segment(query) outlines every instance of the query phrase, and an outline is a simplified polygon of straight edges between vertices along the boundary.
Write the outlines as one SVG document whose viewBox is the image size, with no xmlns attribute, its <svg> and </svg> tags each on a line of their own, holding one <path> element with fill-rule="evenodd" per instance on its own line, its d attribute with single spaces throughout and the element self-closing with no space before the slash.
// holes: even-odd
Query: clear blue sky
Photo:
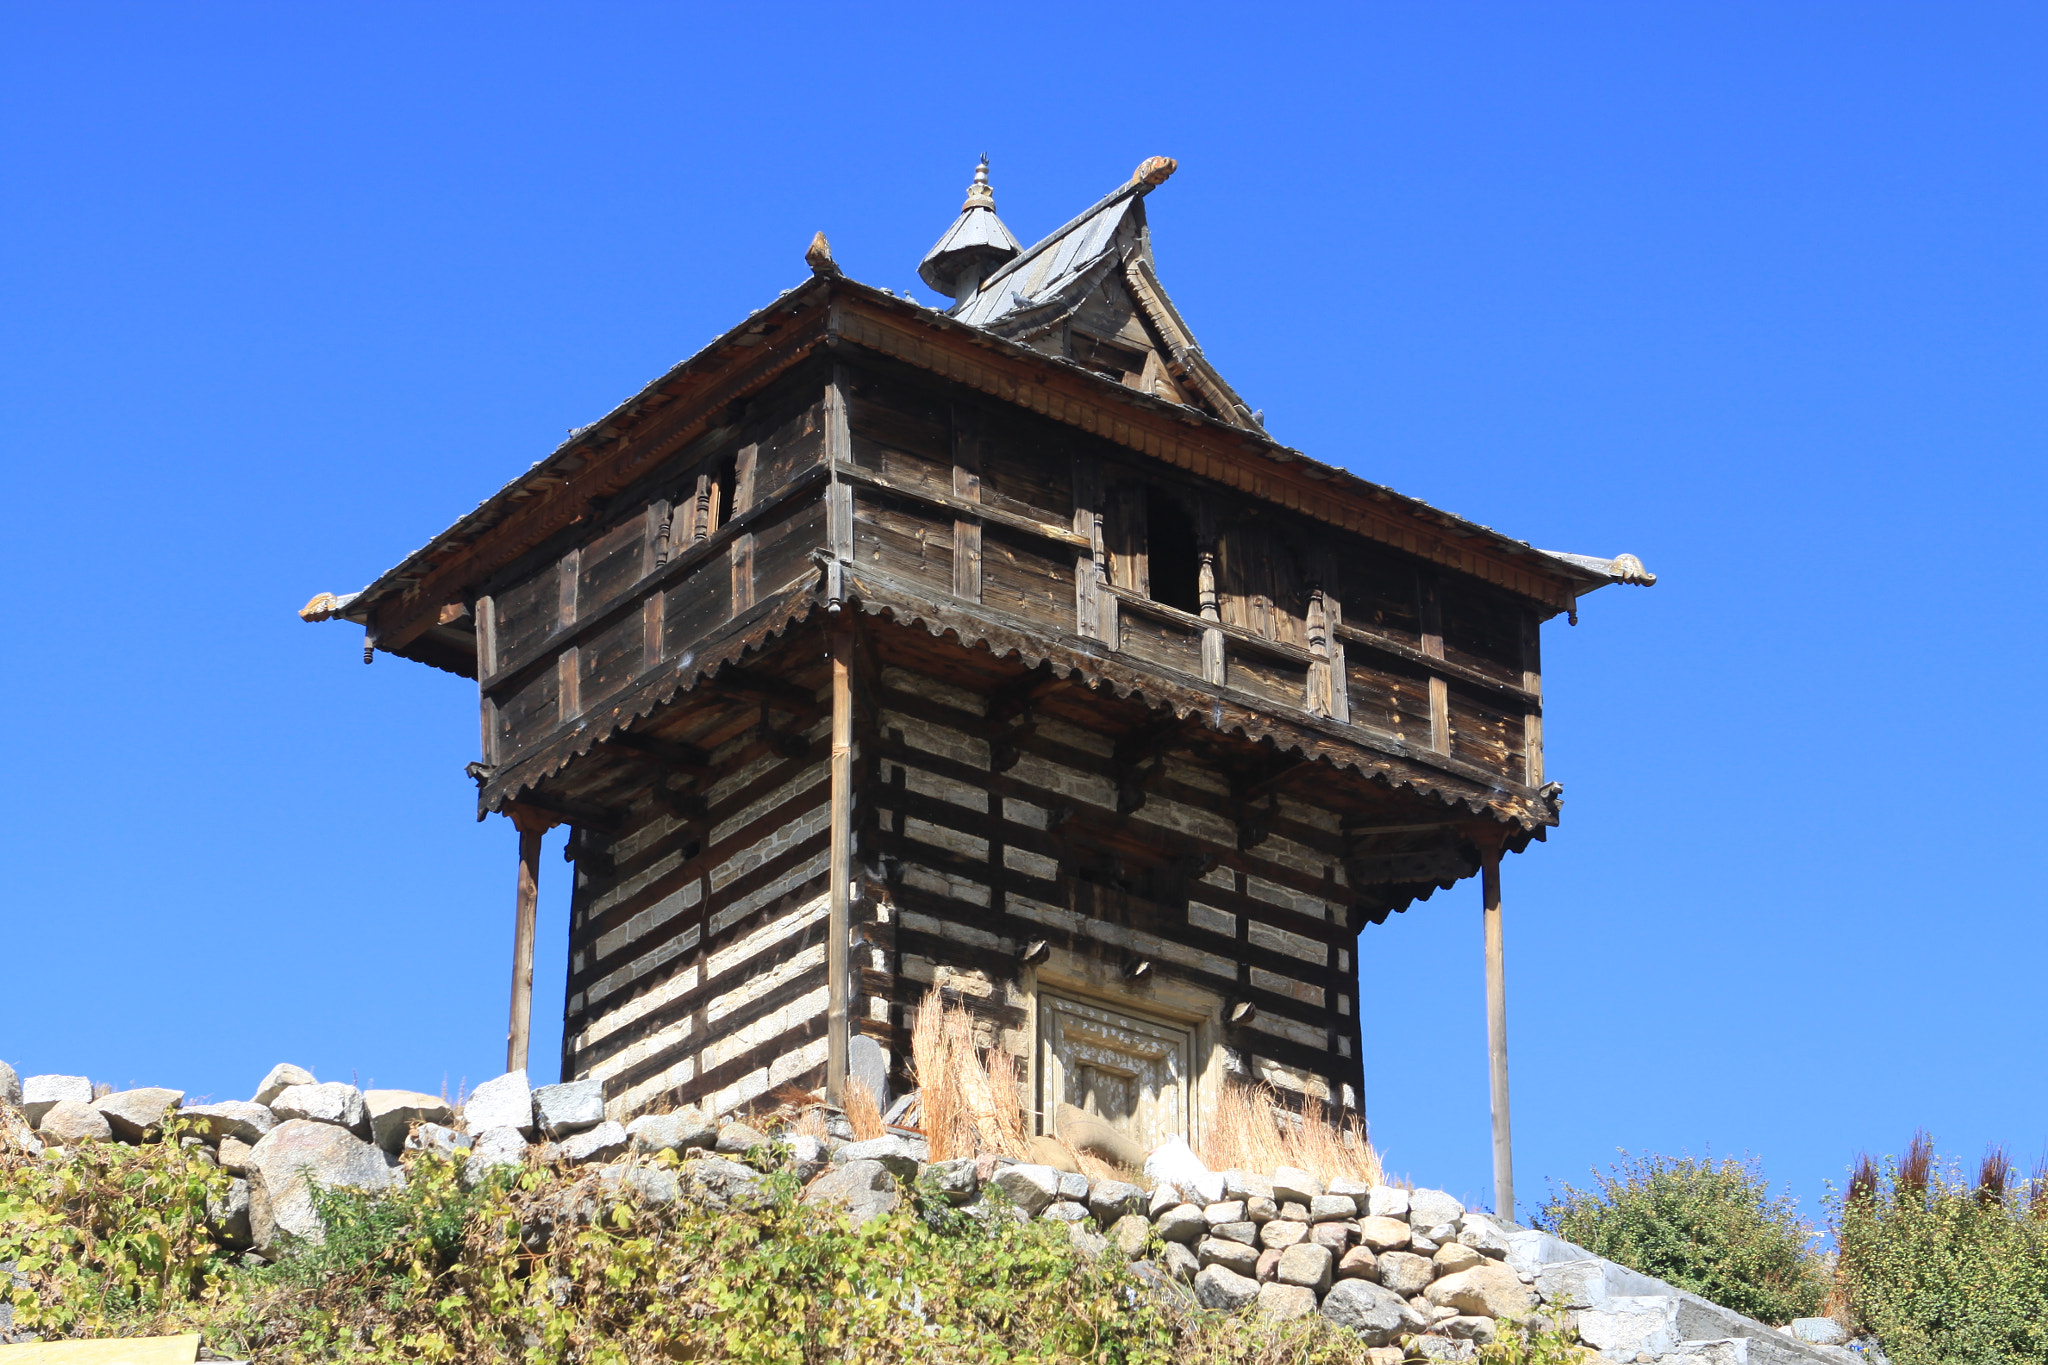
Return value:
<svg viewBox="0 0 2048 1365">
<path fill-rule="evenodd" d="M 2037 782 L 2044 755 L 2042 548 L 2048 12 L 2036 5 L 1717 3 L 995 8 L 0 4 L 0 452 L 9 586 L 0 803 L 0 1056 L 18 1066 L 242 1097 L 274 1061 L 425 1090 L 493 1075 L 502 1056 L 515 836 L 473 821 L 474 688 L 388 657 L 364 669 L 356 630 L 294 618 L 312 592 L 358 588 L 558 442 L 788 285 L 820 227 L 855 277 L 902 290 L 987 149 L 1003 217 L 1028 242 L 1161 153 L 1182 167 L 1150 203 L 1161 272 L 1216 363 L 1286 442 L 1548 548 L 1641 555 L 1661 585 L 1604 590 L 1547 632 L 1550 770 L 1568 790 L 1563 829 L 1506 868 L 1520 1190 L 1526 1201 L 1622 1148 L 1753 1153 L 1808 1201 L 1862 1149 L 1897 1150 L 1917 1124 L 1969 1159 L 1997 1139 L 2026 1162 L 2047 1140 Z M 1475 1196 L 1489 1189 L 1478 892 L 1468 885 L 1367 932 L 1361 947 L 1373 1129 L 1395 1170 Z M 546 861 L 535 1057 L 555 1056 L 564 952 L 566 867 Z"/>
</svg>

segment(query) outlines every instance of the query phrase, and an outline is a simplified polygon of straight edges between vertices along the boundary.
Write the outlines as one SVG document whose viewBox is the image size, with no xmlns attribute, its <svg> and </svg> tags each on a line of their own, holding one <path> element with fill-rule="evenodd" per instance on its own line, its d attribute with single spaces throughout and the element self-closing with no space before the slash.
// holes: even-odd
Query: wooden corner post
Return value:
<svg viewBox="0 0 2048 1365">
<path fill-rule="evenodd" d="M 1495 1202 L 1495 1214 L 1511 1221 L 1514 1217 L 1514 1201 L 1500 871 L 1501 844 L 1496 838 L 1481 843 L 1487 1022 Z"/>
<path fill-rule="evenodd" d="M 849 960 L 851 867 L 852 745 L 851 657 L 853 646 L 852 622 L 844 612 L 830 625 L 832 716 L 829 783 L 830 802 L 829 893 L 827 960 L 827 1094 L 832 1103 L 842 1103 L 848 1063 L 850 1019 Z"/>
<path fill-rule="evenodd" d="M 556 821 L 522 807 L 510 807 L 507 811 L 519 833 L 519 861 L 517 879 L 515 931 L 506 1070 L 510 1072 L 527 1069 L 529 1057 L 533 964 L 538 892 L 538 871 L 543 835 Z"/>
</svg>

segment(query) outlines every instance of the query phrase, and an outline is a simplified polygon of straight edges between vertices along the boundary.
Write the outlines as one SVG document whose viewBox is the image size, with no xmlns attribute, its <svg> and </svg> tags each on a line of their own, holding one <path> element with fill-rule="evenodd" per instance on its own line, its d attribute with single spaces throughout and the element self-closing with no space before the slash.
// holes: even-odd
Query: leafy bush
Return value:
<svg viewBox="0 0 2048 1365">
<path fill-rule="evenodd" d="M 1839 1280 L 1849 1311 L 1861 1326 L 1876 1336 L 1895 1365 L 1975 1365 L 1979 1362 L 2048 1362 L 2048 1189 L 2040 1178 L 2014 1186 L 2002 1153 L 1988 1156 L 1973 1187 L 1955 1166 L 1936 1163 L 1930 1139 L 1918 1134 L 1903 1158 L 1886 1158 L 1881 1167 L 1864 1157 L 1846 1193 L 1833 1199 Z"/>
<path fill-rule="evenodd" d="M 1817 1312 L 1827 1292 L 1825 1269 L 1811 1248 L 1812 1231 L 1798 1217 L 1790 1196 L 1774 1196 L 1755 1162 L 1646 1155 L 1634 1158 L 1625 1152 L 1608 1174 L 1594 1173 L 1596 1188 L 1584 1191 L 1567 1184 L 1556 1186 L 1536 1217 L 1540 1227 L 1599 1255 L 1698 1294 L 1723 1306 L 1774 1325 Z"/>
<path fill-rule="evenodd" d="M 793 1176 L 771 1175 L 759 1207 L 722 1211 L 684 1204 L 660 1209 L 600 1200 L 591 1173 L 529 1167 L 466 1193 L 451 1162 L 423 1152 L 409 1155 L 405 1187 L 380 1197 L 335 1190 L 318 1196 L 329 1229 L 324 1245 L 277 1265 L 252 1267 L 218 1245 L 207 1228 L 206 1201 L 225 1193 L 229 1178 L 200 1155 L 169 1143 L 139 1147 L 86 1142 L 56 1160 L 0 1150 L 0 1261 L 15 1260 L 28 1282 L 11 1290 L 17 1327 L 52 1337 L 200 1332 L 211 1349 L 276 1365 L 311 1365 L 311 1361 L 584 1363 L 606 1365 L 665 1360 L 731 1361 L 751 1365 L 878 1365 L 882 1362 L 1105 1362 L 1109 1365 L 1364 1365 L 1364 1344 L 1317 1317 L 1279 1325 L 1203 1312 L 1187 1296 L 1153 1293 L 1119 1257 L 1090 1258 L 1073 1248 L 1063 1225 L 974 1216 L 913 1190 L 895 1213 L 862 1226 L 801 1203 Z M 1486 1348 L 1492 1365 L 1561 1365 L 1578 1350 L 1555 1336 Z"/>
</svg>

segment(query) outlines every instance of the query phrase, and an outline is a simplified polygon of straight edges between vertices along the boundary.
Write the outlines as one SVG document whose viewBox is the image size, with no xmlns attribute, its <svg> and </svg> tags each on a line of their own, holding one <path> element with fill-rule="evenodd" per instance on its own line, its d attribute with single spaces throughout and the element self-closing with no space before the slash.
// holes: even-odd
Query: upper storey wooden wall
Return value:
<svg viewBox="0 0 2048 1365">
<path fill-rule="evenodd" d="M 486 762 L 505 771 L 655 670 L 682 662 L 747 613 L 816 581 L 819 551 L 852 563 L 862 594 L 951 601 L 1014 630 L 1114 651 L 1169 682 L 1226 689 L 1254 708 L 1334 720 L 1365 739 L 1477 779 L 1530 789 L 1542 784 L 1537 610 L 1505 590 L 1171 469 L 1059 423 L 856 352 L 853 359 L 805 364 L 747 407 L 751 415 L 702 439 L 641 485 L 496 576 L 476 603 Z"/>
</svg>

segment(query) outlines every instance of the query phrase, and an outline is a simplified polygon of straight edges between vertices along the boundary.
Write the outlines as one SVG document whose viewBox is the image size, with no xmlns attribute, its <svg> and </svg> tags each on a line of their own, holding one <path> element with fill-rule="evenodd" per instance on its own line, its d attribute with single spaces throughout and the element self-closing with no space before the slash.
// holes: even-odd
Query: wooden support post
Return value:
<svg viewBox="0 0 2048 1365">
<path fill-rule="evenodd" d="M 506 1068 L 508 1072 L 522 1070 L 528 1066 L 534 948 L 538 886 L 538 872 L 542 837 L 548 825 L 523 813 L 512 814 L 519 833 L 519 858 L 508 1047 Z"/>
<path fill-rule="evenodd" d="M 851 660 L 853 645 L 852 622 L 844 619 L 831 627 L 832 723 L 829 772 L 830 812 L 828 943 L 826 957 L 828 996 L 827 1096 L 834 1103 L 841 1103 L 847 1074 L 850 1021 L 849 957 L 851 860 L 852 742 Z"/>
<path fill-rule="evenodd" d="M 1495 1214 L 1508 1220 L 1514 1219 L 1514 1203 L 1500 877 L 1500 843 L 1490 839 L 1481 845 L 1488 1043 L 1495 1202 Z"/>
</svg>

